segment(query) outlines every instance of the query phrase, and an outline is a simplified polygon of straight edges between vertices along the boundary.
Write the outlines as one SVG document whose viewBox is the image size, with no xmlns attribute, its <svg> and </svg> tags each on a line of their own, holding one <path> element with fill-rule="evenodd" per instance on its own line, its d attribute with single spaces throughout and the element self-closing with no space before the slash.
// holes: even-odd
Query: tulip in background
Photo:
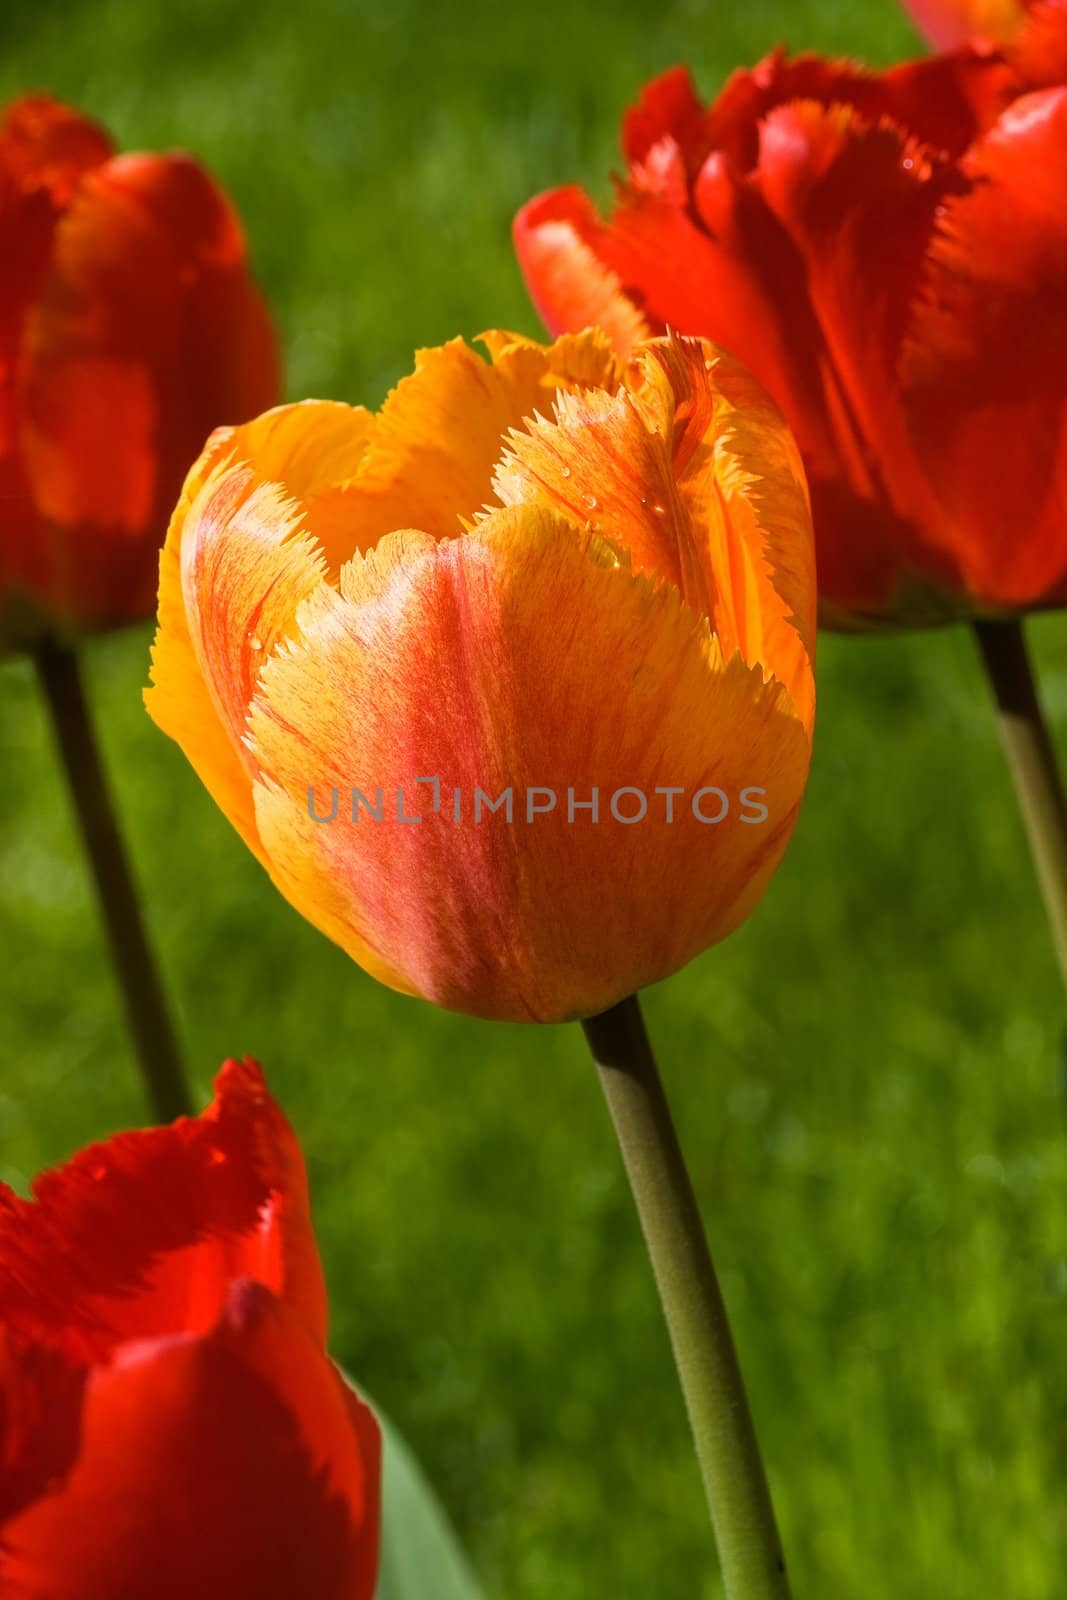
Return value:
<svg viewBox="0 0 1067 1600">
<path fill-rule="evenodd" d="M 1067 99 L 1062 42 L 1067 4 L 1034 5 L 1003 51 L 984 44 L 878 73 L 808 55 L 789 60 L 780 52 L 733 76 L 711 106 L 700 103 L 687 71 L 673 70 L 650 85 L 622 124 L 628 171 L 608 219 L 574 186 L 533 199 L 515 219 L 515 242 L 534 300 L 553 333 L 603 325 L 621 351 L 666 327 L 714 339 L 746 363 L 784 409 L 801 447 L 811 488 L 818 557 L 821 621 L 838 628 L 919 627 L 963 617 L 974 622 L 1002 715 L 1003 731 L 1067 980 L 1067 811 L 1017 619 L 1027 611 L 1067 604 Z"/>
<path fill-rule="evenodd" d="M 309 401 L 217 433 L 188 478 L 164 548 L 150 713 L 175 740 L 287 899 L 371 972 L 394 987 L 482 1017 L 529 1021 L 583 1019 L 620 1141 L 667 1315 L 732 1598 L 784 1596 L 784 1564 L 733 1347 L 701 1222 L 633 991 L 668 975 L 739 925 L 758 901 L 787 845 L 808 775 L 813 715 L 814 568 L 809 506 L 799 455 L 780 414 L 737 362 L 706 342 L 668 337 L 637 346 L 625 360 L 596 332 L 543 347 L 508 334 L 487 335 L 488 363 L 459 341 L 422 354 L 379 413 Z M 745 792 L 761 795 L 762 820 L 728 805 Z M 472 810 L 477 790 L 496 803 L 510 791 L 517 809 Z"/>
<path fill-rule="evenodd" d="M 186 155 L 115 154 L 107 133 L 82 115 L 41 95 L 11 104 L 0 121 L 0 653 L 25 650 L 34 658 L 48 703 L 97 887 L 140 1061 L 160 1116 L 188 1108 L 175 1047 L 90 723 L 73 646 L 82 635 L 142 619 L 153 610 L 160 543 L 184 476 L 213 426 L 242 420 L 278 399 L 279 373 L 276 345 L 267 311 L 249 276 L 240 224 L 228 200 L 204 170 Z"/>
<path fill-rule="evenodd" d="M 107 133 L 79 113 L 42 96 L 11 104 L 0 125 L 0 648 L 31 647 L 44 638 L 74 641 L 86 633 L 143 619 L 154 610 L 160 543 L 185 474 L 214 426 L 250 416 L 277 398 L 278 354 L 265 306 L 249 278 L 241 227 L 230 203 L 207 173 L 184 153 L 116 155 Z"/>
<path fill-rule="evenodd" d="M 326 1295 L 310 1219 L 303 1161 L 295 1137 L 253 1063 L 228 1062 L 217 1077 L 215 1101 L 201 1116 L 158 1129 L 119 1135 L 37 1179 L 29 1202 L 0 1187 L 0 1592 L 22 1600 L 189 1600 L 230 1600 L 255 1595 L 257 1600 L 372 1600 L 378 1561 L 380 1434 L 373 1412 L 351 1391 L 325 1353 Z"/>
</svg>

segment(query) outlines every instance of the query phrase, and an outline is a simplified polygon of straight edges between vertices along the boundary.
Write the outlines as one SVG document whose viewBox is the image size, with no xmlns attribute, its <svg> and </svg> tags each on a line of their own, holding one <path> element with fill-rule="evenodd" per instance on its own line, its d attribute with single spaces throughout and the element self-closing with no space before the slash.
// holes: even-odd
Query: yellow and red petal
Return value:
<svg viewBox="0 0 1067 1600">
<path fill-rule="evenodd" d="M 676 590 L 634 574 L 605 544 L 539 503 L 497 511 L 456 541 L 397 534 L 345 571 L 340 595 L 323 585 L 301 615 L 302 642 L 267 663 L 250 725 L 263 778 L 256 792 L 260 833 L 284 893 L 365 964 L 372 944 L 380 975 L 452 1009 L 520 1020 L 559 1020 L 590 1014 L 676 969 L 739 923 L 757 900 L 786 844 L 803 792 L 810 750 L 809 737 L 785 689 L 736 657 L 727 661 L 704 621 L 683 606 Z M 765 787 L 770 820 L 758 827 L 731 820 L 711 827 L 686 810 L 669 823 L 656 784 L 695 790 Z M 521 814 L 454 821 L 454 789 L 471 808 L 476 787 L 494 800 L 510 786 Z M 637 827 L 609 815 L 612 794 L 625 787 L 646 788 L 651 815 Z M 308 789 L 335 786 L 345 792 L 339 821 L 325 826 L 309 816 Z M 400 821 L 393 799 L 399 785 L 413 807 L 420 776 L 440 779 L 440 810 L 424 786 L 419 824 Z M 585 801 L 594 785 L 601 790 L 604 819 L 567 818 L 568 789 Z M 372 801 L 383 790 L 383 820 L 347 821 L 352 786 Z M 559 796 L 555 812 L 526 821 L 524 795 L 539 786 Z"/>
<path fill-rule="evenodd" d="M 968 593 L 991 610 L 1067 602 L 1067 277 L 1067 220 L 1062 199 L 1067 192 L 1067 87 L 1039 92 L 1019 100 L 976 148 L 970 165 L 975 186 L 945 206 L 930 252 L 923 296 L 911 327 L 903 365 L 904 399 L 914 447 L 925 464 L 942 516 L 951 529 Z"/>
<path fill-rule="evenodd" d="M 49 269 L 25 321 L 18 409 L 18 446 L 44 526 L 49 559 L 46 596 L 61 616 L 90 625 L 112 623 L 148 613 L 154 593 L 157 546 L 184 476 L 216 424 L 241 421 L 277 398 L 278 355 L 266 310 L 248 275 L 243 240 L 235 212 L 208 176 L 188 157 L 119 156 L 88 173 L 56 228 Z"/>
<path fill-rule="evenodd" d="M 670 338 L 643 346 L 635 357 L 627 389 L 560 396 L 554 421 L 535 420 L 514 437 L 493 481 L 503 504 L 542 501 L 625 551 L 635 571 L 674 586 L 689 609 L 708 618 L 727 658 L 735 652 L 785 684 L 808 726 L 813 716 L 814 562 L 805 478 L 796 448 L 780 413 L 737 363 L 705 342 Z"/>
<path fill-rule="evenodd" d="M 232 741 L 229 726 L 221 720 L 191 635 L 182 582 L 181 545 L 185 524 L 204 487 L 228 458 L 232 429 L 220 429 L 188 476 L 173 515 L 160 560 L 157 629 L 151 652 L 150 686 L 144 693 L 145 706 L 158 726 L 180 746 L 215 801 L 255 855 L 260 855 L 248 770 L 241 749 Z"/>
<path fill-rule="evenodd" d="M 251 775 L 243 742 L 247 711 L 260 665 L 292 625 L 298 603 L 328 569 L 338 569 L 349 554 L 347 517 L 333 514 L 334 489 L 355 471 L 374 419 L 364 410 L 329 402 L 305 402 L 275 408 L 244 426 L 218 429 L 187 479 L 171 522 L 160 565 L 159 624 L 152 655 L 152 685 L 144 699 L 155 722 L 181 746 L 221 809 L 254 852 L 261 857 L 251 793 Z M 247 547 L 227 543 L 231 529 L 238 540 L 249 516 L 248 502 L 271 510 L 254 528 Z M 249 587 L 272 560 L 278 562 L 265 585 L 271 593 L 268 606 Z M 294 512 L 295 496 L 302 496 L 303 515 Z M 210 615 L 217 599 L 221 611 Z"/>
<path fill-rule="evenodd" d="M 25 1600 L 81 1600 L 90 1593 L 122 1600 L 185 1600 L 192 1593 L 214 1600 L 254 1594 L 258 1600 L 287 1600 L 304 1592 L 325 1600 L 372 1600 L 379 1536 L 379 1457 L 376 1425 L 367 1413 L 355 1426 L 352 1399 L 328 1359 L 295 1317 L 261 1286 L 246 1282 L 232 1292 L 216 1324 L 201 1336 L 152 1339 L 116 1350 L 113 1361 L 89 1374 L 82 1403 L 77 1460 L 48 1493 L 8 1519 L 2 1530 L 5 1585 Z"/>
<path fill-rule="evenodd" d="M 14 1338 L 49 1342 L 77 1363 L 104 1360 L 124 1341 L 200 1331 L 213 1325 L 235 1277 L 253 1278 L 285 1299 L 320 1344 L 325 1338 L 325 1290 L 311 1226 L 303 1160 L 290 1126 L 269 1095 L 256 1064 L 230 1062 L 217 1077 L 215 1103 L 201 1115 L 160 1128 L 122 1134 L 79 1153 L 69 1163 L 36 1179 L 31 1201 L 0 1188 L 0 1321 Z"/>
</svg>

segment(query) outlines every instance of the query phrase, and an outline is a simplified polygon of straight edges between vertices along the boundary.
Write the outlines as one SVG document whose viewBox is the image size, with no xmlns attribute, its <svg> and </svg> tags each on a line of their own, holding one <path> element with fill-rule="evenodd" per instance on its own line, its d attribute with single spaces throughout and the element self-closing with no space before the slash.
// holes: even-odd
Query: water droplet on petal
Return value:
<svg viewBox="0 0 1067 1600">
<path fill-rule="evenodd" d="M 257 635 L 249 635 L 249 641 L 250 649 L 255 652 L 260 652 L 263 648 L 262 642 Z"/>
<path fill-rule="evenodd" d="M 569 478 L 571 475 L 571 470 L 568 466 L 564 465 L 561 470 L 563 478 Z"/>
<path fill-rule="evenodd" d="M 587 495 L 583 497 L 591 510 L 597 509 L 598 503 L 597 498 L 591 495 Z"/>
</svg>

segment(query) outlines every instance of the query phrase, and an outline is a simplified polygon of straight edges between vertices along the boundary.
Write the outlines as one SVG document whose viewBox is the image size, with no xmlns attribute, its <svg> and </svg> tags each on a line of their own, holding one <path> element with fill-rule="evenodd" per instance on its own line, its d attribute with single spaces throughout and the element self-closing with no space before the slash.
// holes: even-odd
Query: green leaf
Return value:
<svg viewBox="0 0 1067 1600">
<path fill-rule="evenodd" d="M 482 1600 L 481 1590 L 436 1495 L 415 1456 L 388 1419 L 375 1407 L 383 1434 L 383 1504 L 381 1561 L 375 1600 Z"/>
</svg>

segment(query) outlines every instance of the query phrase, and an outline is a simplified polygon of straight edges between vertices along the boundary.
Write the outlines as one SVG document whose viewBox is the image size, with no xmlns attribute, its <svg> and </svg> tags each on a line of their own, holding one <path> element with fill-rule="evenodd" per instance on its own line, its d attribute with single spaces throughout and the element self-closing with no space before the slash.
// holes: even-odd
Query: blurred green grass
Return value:
<svg viewBox="0 0 1067 1600">
<path fill-rule="evenodd" d="M 647 1000 L 725 1283 L 801 1597 L 1051 1600 L 1065 1568 L 1067 1238 L 1062 996 L 969 637 L 959 631 L 905 641 L 823 641 L 818 749 L 807 805 L 786 865 L 751 925 Z M 587 1600 L 590 1595 L 719 1596 L 699 1488 L 653 1290 L 596 1086 L 577 1031 L 470 1024 L 379 989 L 284 905 L 140 705 L 148 629 L 91 646 L 86 662 L 107 752 L 200 1092 L 225 1054 L 257 1053 L 304 1140 L 333 1297 L 335 1351 L 405 1429 L 443 1493 L 492 1595 L 518 1600 Z M 46 86 L 101 116 L 127 146 L 187 145 L 209 162 L 238 200 L 288 347 L 291 391 L 377 402 L 422 345 L 494 324 L 536 330 L 508 244 L 511 211 L 534 190 L 574 177 L 605 190 L 620 109 L 652 71 L 688 59 L 706 91 L 779 40 L 886 61 L 917 46 L 892 0 L 636 4 L 636 0 L 458 5 L 189 0 L 165 12 L 126 0 L 9 5 L 0 19 L 0 91 Z M 141 1120 L 142 1106 L 34 685 L 24 664 L 0 667 L 0 1176 L 18 1185 L 88 1139 Z M 1054 617 L 1031 629 L 1059 734 L 1067 727 L 1067 631 Z"/>
</svg>

